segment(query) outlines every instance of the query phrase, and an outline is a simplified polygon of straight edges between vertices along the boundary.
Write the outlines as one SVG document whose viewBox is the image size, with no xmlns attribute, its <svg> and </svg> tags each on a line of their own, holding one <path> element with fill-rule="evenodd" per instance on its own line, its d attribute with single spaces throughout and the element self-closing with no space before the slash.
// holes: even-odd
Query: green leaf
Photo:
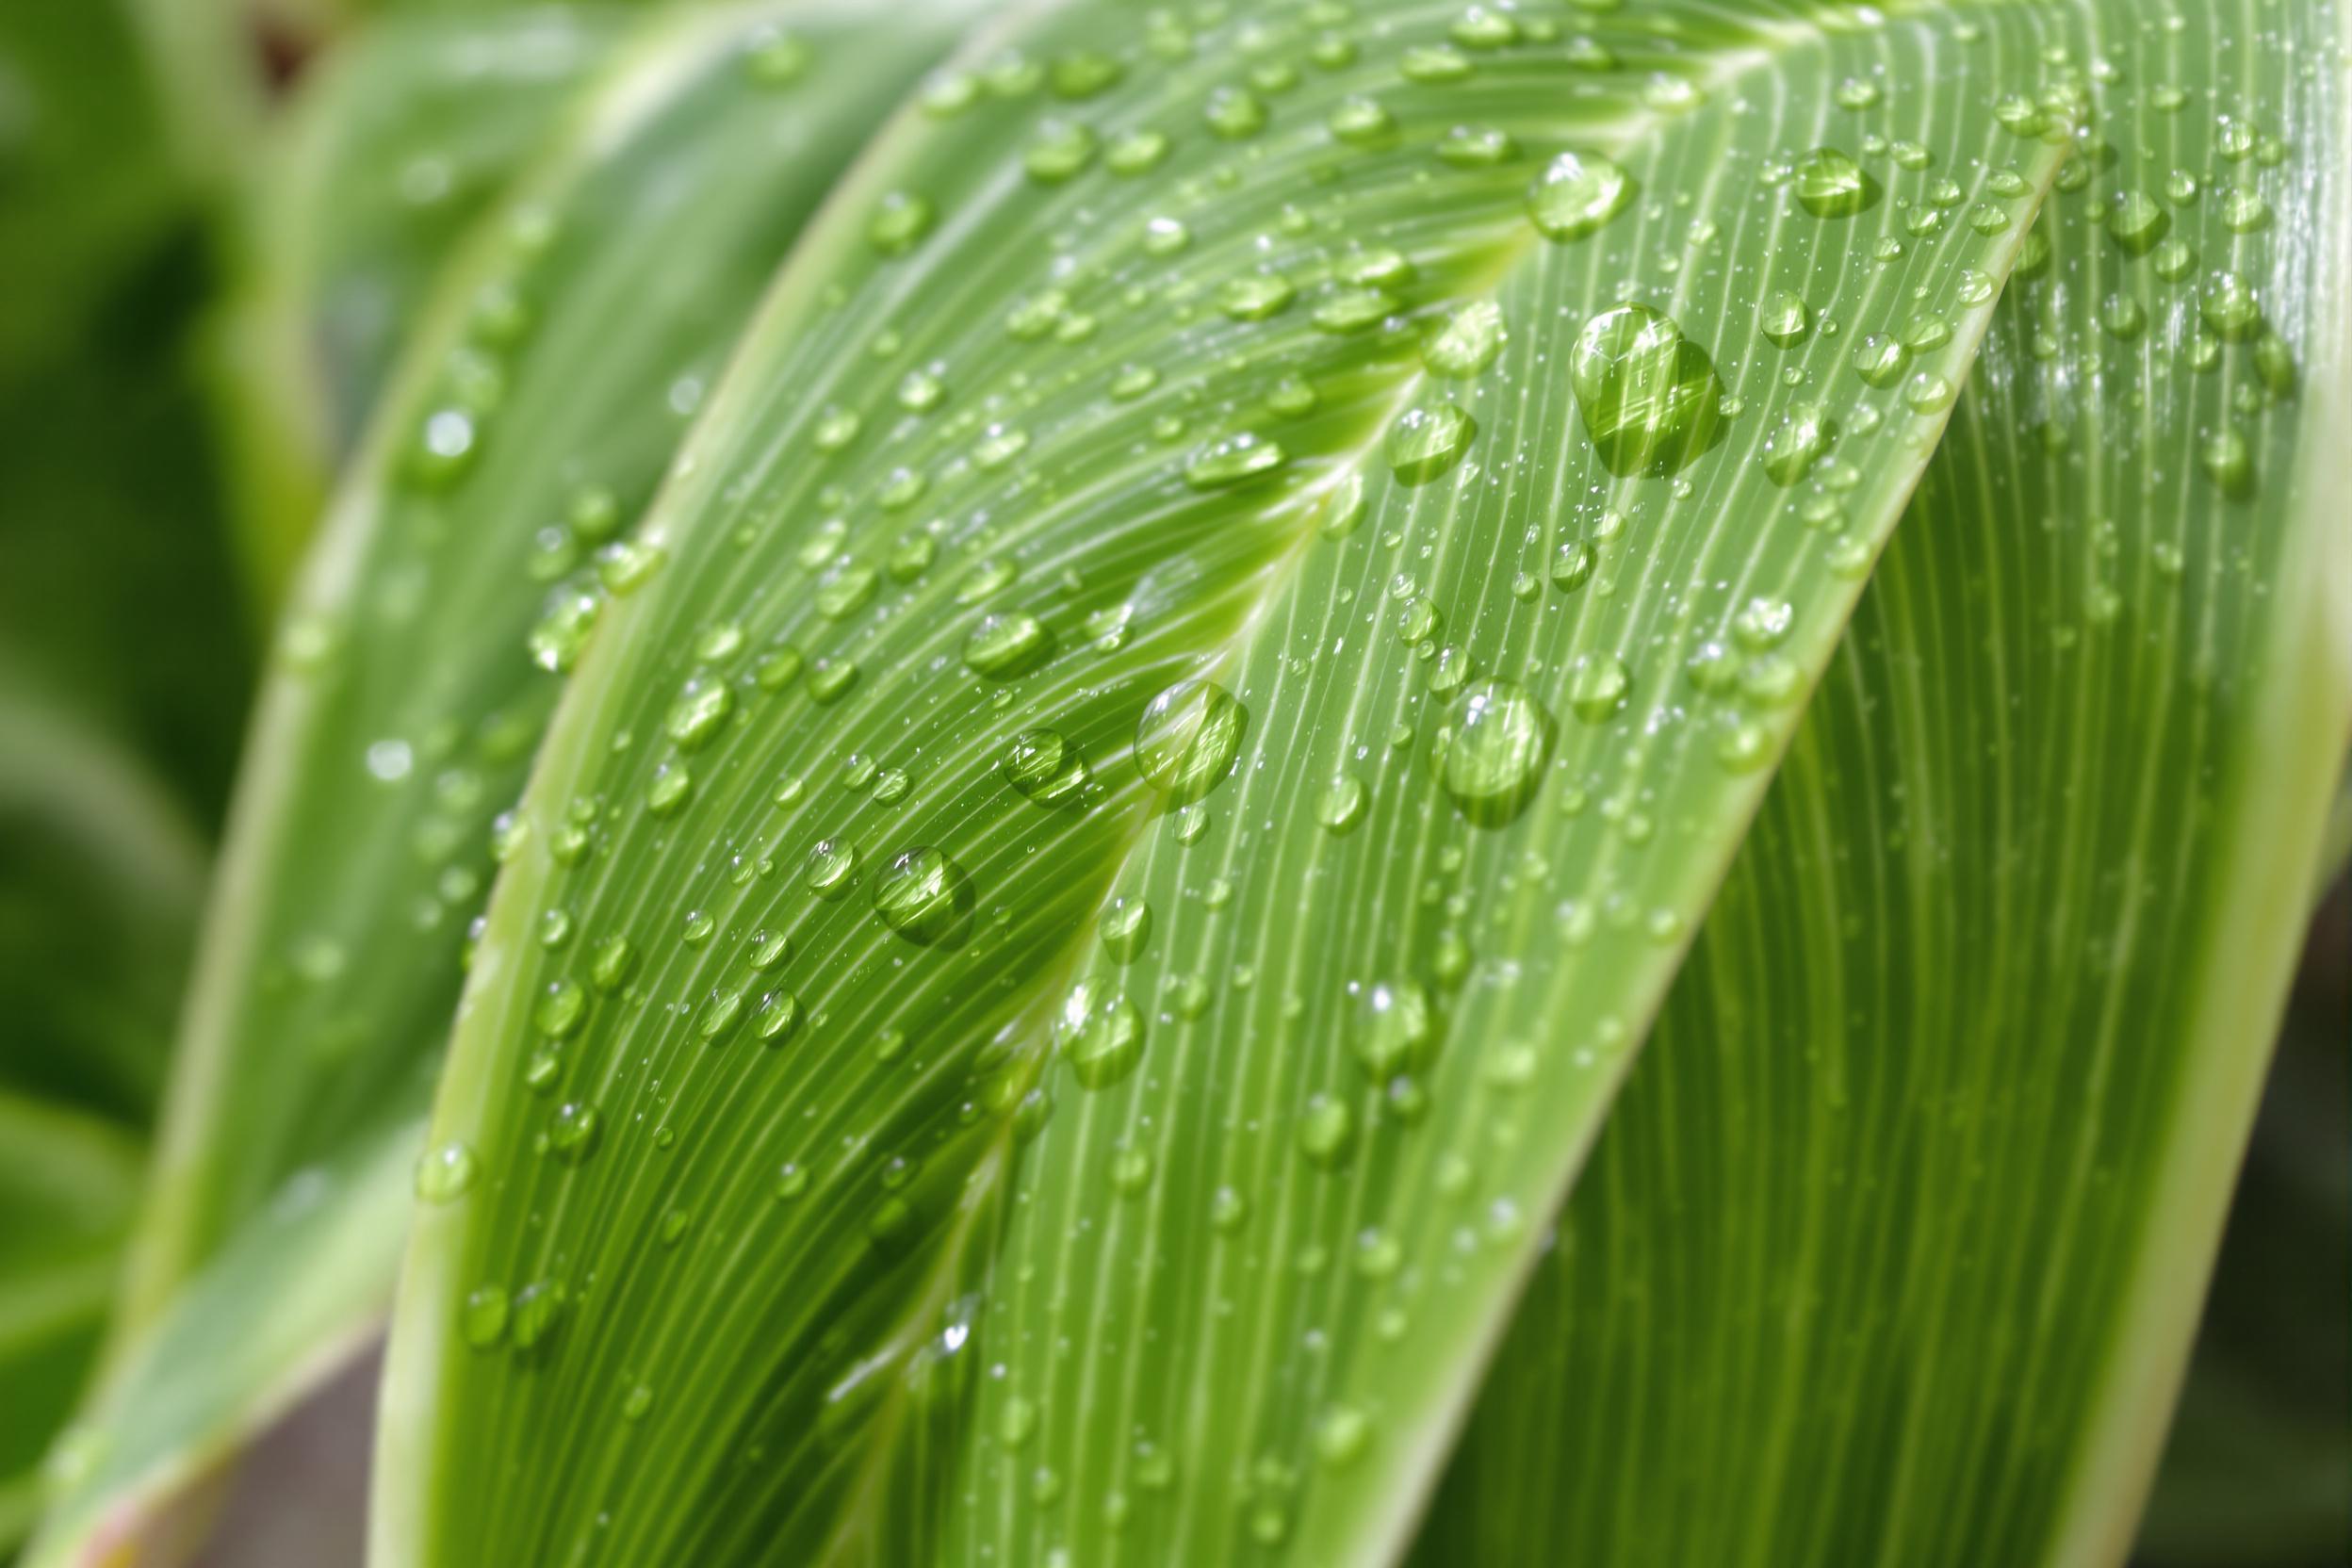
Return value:
<svg viewBox="0 0 2352 1568">
<path fill-rule="evenodd" d="M 625 581 L 626 531 L 789 241 L 881 112 L 945 48 L 946 11 L 877 28 L 850 12 L 760 4 L 650 21 L 576 111 L 564 140 L 485 215 L 437 287 L 297 591 L 265 692 L 180 1041 L 155 1184 L 140 1227 L 110 1376 L 88 1413 L 35 1561 L 69 1561 L 96 1530 L 137 1529 L 170 1488 L 195 1476 L 318 1376 L 383 1311 L 433 1072 L 457 988 L 466 927 L 488 882 L 495 814 L 512 799 L 559 680 L 534 660 L 569 661 L 551 627 L 583 630 L 604 576 Z M 784 70 L 776 19 L 789 17 L 832 62 L 825 72 Z"/>
<path fill-rule="evenodd" d="M 0 306 L 0 392 L 14 392 L 17 377 L 77 347 L 114 289 L 164 242 L 187 216 L 191 196 L 216 177 L 220 161 L 239 146 L 251 113 L 242 74 L 227 60 L 225 8 L 167 0 L 15 0 L 0 17 L 0 172 L 8 196 L 0 207 L 0 273 L 9 284 Z"/>
<path fill-rule="evenodd" d="M 225 422 L 235 451 L 246 549 L 259 601 L 273 607 L 314 522 L 332 474 L 351 453 L 404 337 L 449 253 L 547 139 L 564 106 L 621 35 L 627 12 L 570 6 L 512 14 L 390 19 L 331 51 L 309 77 L 253 172 L 235 228 L 238 286 L 224 304 L 217 351 L 222 368 Z"/>
<path fill-rule="evenodd" d="M 12 1551 L 29 1528 L 38 1497 L 37 1465 L 93 1358 L 136 1192 L 141 1135 L 154 1112 L 208 856 L 206 824 L 225 791 L 248 672 L 195 393 L 181 363 L 204 270 L 191 236 L 203 162 L 183 135 L 197 126 L 132 9 L 110 0 L 29 0 L 0 11 L 0 1556 Z M 187 58 L 210 62 L 196 30 Z"/>
<path fill-rule="evenodd" d="M 1919 478 L 2086 101 L 2062 90 L 2072 66 L 2003 42 L 2004 74 L 1930 94 L 1841 85 L 1930 75 L 1957 17 L 1876 27 L 1856 13 L 1658 6 L 1575 29 L 1424 5 L 1271 6 L 1198 29 L 1076 0 L 983 39 L 875 146 L 800 247 L 645 527 L 664 564 L 600 626 L 535 768 L 435 1106 L 433 1155 L 453 1180 L 416 1230 L 386 1376 L 374 1555 L 385 1566 L 606 1554 L 622 1560 L 1377 1560 L 1396 1550 L 1546 1231 L 1882 543 Z"/>
<path fill-rule="evenodd" d="M 96 1348 L 118 1265 L 117 1249 L 134 1210 L 139 1173 L 139 1149 L 118 1124 L 57 1103 L 0 1090 L 0 1396 L 10 1415 L 0 1430 L 0 1551 L 14 1545 L 29 1531 L 40 1496 L 39 1465 L 51 1436 L 70 1412 L 82 1374 Z"/>
<path fill-rule="evenodd" d="M 2153 24 L 2142 7 L 2016 8 L 1936 78 L 2001 81 L 2056 56 L 2081 74 L 2097 139 L 2041 221 L 2050 261 L 2011 286 L 1953 424 L 1903 522 L 1512 1329 L 1421 1542 L 1421 1561 L 2082 1563 L 2121 1561 L 2154 1464 L 2278 1018 L 2349 715 L 2343 504 L 2328 467 L 2345 433 L 2345 192 L 2333 161 L 2346 120 L 2335 8 L 2282 8 L 2258 44 L 2230 10 Z M 2192 269 L 2117 237 L 2132 191 L 2154 193 Z M 2266 323 L 2230 342 L 2214 322 L 2224 272 L 2252 286 Z M 2244 190 L 2274 205 L 2270 223 L 2246 224 Z M 2244 439 L 2243 483 L 2221 442 Z"/>
</svg>

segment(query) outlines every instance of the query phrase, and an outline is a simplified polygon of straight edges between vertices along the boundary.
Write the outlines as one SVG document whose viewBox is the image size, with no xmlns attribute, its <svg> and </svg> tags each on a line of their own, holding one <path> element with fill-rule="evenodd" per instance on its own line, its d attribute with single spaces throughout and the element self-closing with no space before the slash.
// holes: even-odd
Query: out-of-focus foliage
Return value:
<svg viewBox="0 0 2352 1568">
<path fill-rule="evenodd" d="M 201 896 L 211 828 L 227 791 L 251 672 L 203 402 L 191 367 L 191 333 L 211 289 L 196 159 L 184 158 L 137 19 L 110 0 L 19 0 L 0 9 L 0 1550 L 24 1533 L 36 1507 L 35 1469 L 57 1424 L 72 1406 L 105 1324 L 121 1235 L 130 1220 Z"/>
</svg>

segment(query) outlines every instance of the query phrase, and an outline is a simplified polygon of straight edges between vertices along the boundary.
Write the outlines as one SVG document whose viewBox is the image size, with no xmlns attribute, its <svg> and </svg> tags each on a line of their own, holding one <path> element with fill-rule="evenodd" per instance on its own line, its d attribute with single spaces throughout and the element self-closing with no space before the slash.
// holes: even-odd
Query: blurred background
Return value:
<svg viewBox="0 0 2352 1568">
<path fill-rule="evenodd" d="M 38 1510 L 41 1457 L 70 1411 L 99 1338 L 165 1077 L 176 1002 L 273 609 L 358 406 L 254 350 L 237 302 L 253 292 L 272 196 L 283 197 L 285 124 L 324 60 L 355 32 L 405 8 L 491 13 L 497 1 L 0 0 L 0 1561 L 6 1561 Z M 2341 809 L 2312 931 L 2176 1427 L 2138 1553 L 2146 1568 L 2320 1568 L 2352 1562 L 2352 886 L 2343 875 L 2352 820 Z M 357 1563 L 373 1358 L 347 1373 L 263 1443 L 231 1491 L 207 1562 L 220 1568 Z M 427 256 L 484 198 L 462 164 L 421 139 L 410 158 L 380 160 L 388 189 L 351 193 L 385 215 L 386 257 Z M 395 319 L 389 262 L 349 270 L 357 294 L 338 302 L 358 355 L 389 353 L 366 335 Z"/>
</svg>

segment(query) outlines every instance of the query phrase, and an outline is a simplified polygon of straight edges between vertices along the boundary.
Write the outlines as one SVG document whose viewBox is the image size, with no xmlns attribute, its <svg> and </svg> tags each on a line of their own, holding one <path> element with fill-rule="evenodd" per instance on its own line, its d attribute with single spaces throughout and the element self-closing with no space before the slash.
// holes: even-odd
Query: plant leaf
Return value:
<svg viewBox="0 0 2352 1568">
<path fill-rule="evenodd" d="M 800 248 L 645 526 L 666 564 L 602 625 L 549 733 L 492 907 L 435 1113 L 434 1158 L 471 1176 L 418 1219 L 385 1379 L 373 1558 L 384 1566 L 606 1554 L 629 1561 L 1378 1560 L 1396 1549 L 1561 1196 L 1935 436 L 2073 131 L 2064 101 L 2028 124 L 1980 83 L 1951 98 L 1884 93 L 1878 134 L 1918 138 L 1932 166 L 1854 164 L 1868 128 L 1837 100 L 1893 51 L 1916 73 L 1936 39 L 1845 13 L 1657 6 L 1576 34 L 1437 6 L 1269 7 L 1196 32 L 1078 0 L 985 39 L 888 132 Z M 550 919 L 579 933 L 564 952 L 533 939 Z"/>
<path fill-rule="evenodd" d="M 2049 265 L 2012 285 L 1948 437 L 1900 530 L 1513 1328 L 1420 1545 L 1421 1561 L 2091 1563 L 2123 1560 L 2152 1468 L 2273 1037 L 2348 723 L 2345 535 L 2328 464 L 2345 433 L 2345 190 L 2329 155 L 2346 129 L 2334 8 L 2282 7 L 2257 43 L 2228 10 L 2152 22 L 2143 7 L 2075 4 L 1987 12 L 1987 34 L 1934 79 L 2013 80 L 2025 59 L 2063 55 L 2096 105 L 2082 182 L 2044 213 Z M 2148 196 L 2192 261 L 2125 238 L 2146 215 Z M 2230 335 L 2226 273 L 2252 287 L 2263 316 Z M 2252 223 L 2248 192 L 2278 216 Z"/>
<path fill-rule="evenodd" d="M 608 8 L 570 6 L 483 16 L 471 13 L 389 18 L 335 47 L 309 77 L 251 176 L 235 226 L 237 285 L 224 302 L 218 336 L 224 419 L 242 498 L 239 512 L 255 600 L 274 610 L 335 472 L 356 444 L 397 351 L 452 249 L 544 143 L 567 103 L 624 32 L 629 13 Z"/>
<path fill-rule="evenodd" d="M 36 1561 L 70 1561 L 92 1540 L 139 1527 L 170 1487 L 195 1475 L 319 1375 L 383 1311 L 433 1071 L 457 987 L 464 931 L 488 877 L 492 817 L 513 796 L 558 681 L 532 662 L 533 617 L 558 628 L 598 590 L 588 551 L 635 515 L 699 395 L 792 236 L 881 111 L 944 49 L 944 18 L 878 29 L 847 8 L 756 4 L 650 21 L 580 109 L 564 144 L 487 215 L 441 284 L 301 585 L 268 683 L 183 1031 L 155 1184 L 139 1236 L 111 1375 L 76 1439 Z M 519 289 L 532 319 L 520 343 L 484 321 L 484 289 L 502 283 Z M 824 74 L 779 70 L 779 20 L 838 57 Z M 451 417 L 465 423 L 462 465 L 431 450 Z"/>
</svg>

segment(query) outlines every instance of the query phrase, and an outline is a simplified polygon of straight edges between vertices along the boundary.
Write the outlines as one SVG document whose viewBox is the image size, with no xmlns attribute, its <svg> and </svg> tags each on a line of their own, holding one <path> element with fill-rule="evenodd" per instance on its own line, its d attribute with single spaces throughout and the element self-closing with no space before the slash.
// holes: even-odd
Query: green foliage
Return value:
<svg viewBox="0 0 2352 1568">
<path fill-rule="evenodd" d="M 202 945 L 107 1373 L 60 1449 L 36 1563 L 158 1535 L 174 1498 L 369 1333 L 398 1281 L 368 1530 L 376 1568 L 509 1562 L 2115 1563 L 2132 1542 L 2260 1090 L 2352 725 L 2352 561 L 2325 468 L 2346 433 L 2345 18 L 2327 0 L 2161 15 L 2128 0 L 1596 0 L 1515 9 L 1429 0 L 1273 0 L 1249 7 L 771 4 L 413 17 L 340 42 L 251 180 L 226 342 L 248 569 L 267 596 L 331 466 L 341 471 L 276 639 Z M 2341 1517 L 2342 1422 L 2273 1423 L 2242 1350 L 2273 1315 L 2225 1307 L 2156 1519 L 2164 1561 L 2286 1561 Z M 40 1259 L 84 1339 L 138 1156 L 119 1134 L 40 1121 L 55 1158 L 0 1167 L 0 1203 L 74 1217 Z M 2271 1557 L 2220 1457 L 2265 1455 Z M 2295 1187 L 2272 1217 L 2304 1233 L 2336 1209 Z"/>
</svg>

